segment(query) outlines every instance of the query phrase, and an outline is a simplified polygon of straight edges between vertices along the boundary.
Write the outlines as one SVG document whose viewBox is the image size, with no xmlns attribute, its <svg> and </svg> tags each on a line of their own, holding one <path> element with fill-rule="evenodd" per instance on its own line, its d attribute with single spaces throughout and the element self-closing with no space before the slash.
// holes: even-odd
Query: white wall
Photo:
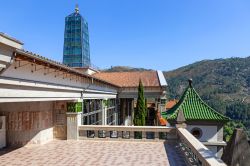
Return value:
<svg viewBox="0 0 250 166">
<path fill-rule="evenodd" d="M 85 82 L 76 81 L 75 76 L 71 75 L 66 75 L 68 76 L 63 79 L 63 77 L 62 72 L 54 72 L 55 70 L 50 68 L 49 72 L 51 73 L 44 75 L 48 69 L 44 70 L 44 66 L 38 65 L 36 66 L 37 70 L 38 71 L 35 71 L 35 67 L 30 64 L 27 63 L 29 62 L 23 61 L 21 62 L 22 67 L 17 67 L 19 68 L 15 69 L 15 63 L 13 63 L 3 74 L 2 72 L 2 76 L 13 78 L 17 78 L 27 80 L 31 80 L 35 82 L 36 81 L 48 83 L 61 85 L 63 86 L 67 86 L 76 88 L 85 89 L 85 88 L 99 90 L 111 92 L 116 92 L 116 90 L 115 89 L 111 89 L 103 86 L 97 85 L 87 81 Z M 18 65 L 18 63 L 16 63 L 16 68 Z M 31 72 L 32 69 L 35 72 Z M 56 77 L 55 76 L 55 75 L 60 75 Z"/>
<path fill-rule="evenodd" d="M 187 129 L 190 133 L 192 129 L 196 127 L 201 129 L 202 131 L 202 135 L 200 139 L 198 139 L 202 142 L 217 142 L 218 138 L 217 133 L 218 135 L 217 130 L 217 126 L 213 126 L 201 125 L 187 125 Z"/>
<path fill-rule="evenodd" d="M 7 145 L 23 145 L 32 143 L 33 144 L 42 144 L 54 139 L 53 138 L 53 102 L 22 102 L 18 103 L 0 103 L 0 115 L 4 115 L 7 116 L 6 126 L 7 128 Z"/>
</svg>

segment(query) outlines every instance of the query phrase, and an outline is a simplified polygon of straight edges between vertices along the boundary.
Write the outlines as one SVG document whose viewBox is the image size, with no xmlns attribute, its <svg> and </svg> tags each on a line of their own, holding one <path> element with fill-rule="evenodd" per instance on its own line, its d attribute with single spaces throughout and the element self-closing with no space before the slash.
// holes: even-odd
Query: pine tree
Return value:
<svg viewBox="0 0 250 166">
<path fill-rule="evenodd" d="M 134 117 L 134 125 L 137 126 L 145 126 L 146 109 L 145 105 L 144 88 L 141 80 L 139 80 L 138 95 L 136 107 Z"/>
</svg>

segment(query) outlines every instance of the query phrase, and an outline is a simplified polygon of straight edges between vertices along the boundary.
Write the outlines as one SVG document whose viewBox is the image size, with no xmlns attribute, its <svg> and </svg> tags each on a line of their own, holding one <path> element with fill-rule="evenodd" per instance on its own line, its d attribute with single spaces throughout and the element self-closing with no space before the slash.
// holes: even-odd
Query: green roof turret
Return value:
<svg viewBox="0 0 250 166">
<path fill-rule="evenodd" d="M 201 98 L 193 87 L 192 84 L 192 79 L 188 79 L 189 85 L 185 91 L 177 104 L 166 112 L 166 114 L 163 114 L 163 118 L 164 116 L 170 123 L 173 122 L 177 123 L 177 118 L 180 111 L 181 109 L 184 116 L 184 118 L 187 122 L 190 121 L 207 121 L 226 122 L 230 120 L 230 119 L 216 111 L 205 103 Z"/>
</svg>

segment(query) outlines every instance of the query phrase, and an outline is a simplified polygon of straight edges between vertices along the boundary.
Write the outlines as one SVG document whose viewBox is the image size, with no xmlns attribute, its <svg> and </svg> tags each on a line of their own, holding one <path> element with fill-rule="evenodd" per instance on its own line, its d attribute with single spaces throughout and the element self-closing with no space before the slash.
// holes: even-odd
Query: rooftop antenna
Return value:
<svg viewBox="0 0 250 166">
<path fill-rule="evenodd" d="M 75 7 L 75 12 L 78 13 L 79 13 L 79 7 L 77 3 Z"/>
</svg>

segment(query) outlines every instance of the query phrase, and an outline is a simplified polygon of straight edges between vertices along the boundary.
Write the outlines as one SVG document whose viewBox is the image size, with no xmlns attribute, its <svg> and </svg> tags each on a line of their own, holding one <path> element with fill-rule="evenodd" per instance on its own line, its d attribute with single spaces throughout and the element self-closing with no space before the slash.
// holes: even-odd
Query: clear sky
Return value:
<svg viewBox="0 0 250 166">
<path fill-rule="evenodd" d="M 91 62 L 101 68 L 107 68 L 111 66 L 120 65 L 165 70 L 171 70 L 200 60 L 233 57 L 246 57 L 250 55 L 250 0 L 242 0 L 77 0 L 12 0 L 2 0 L 0 3 L 1 7 L 0 12 L 0 31 L 5 33 L 18 39 L 25 43 L 24 48 L 41 55 L 61 62 L 63 54 L 64 18 L 74 11 L 75 5 L 78 2 L 81 15 L 89 22 L 90 43 Z"/>
</svg>

